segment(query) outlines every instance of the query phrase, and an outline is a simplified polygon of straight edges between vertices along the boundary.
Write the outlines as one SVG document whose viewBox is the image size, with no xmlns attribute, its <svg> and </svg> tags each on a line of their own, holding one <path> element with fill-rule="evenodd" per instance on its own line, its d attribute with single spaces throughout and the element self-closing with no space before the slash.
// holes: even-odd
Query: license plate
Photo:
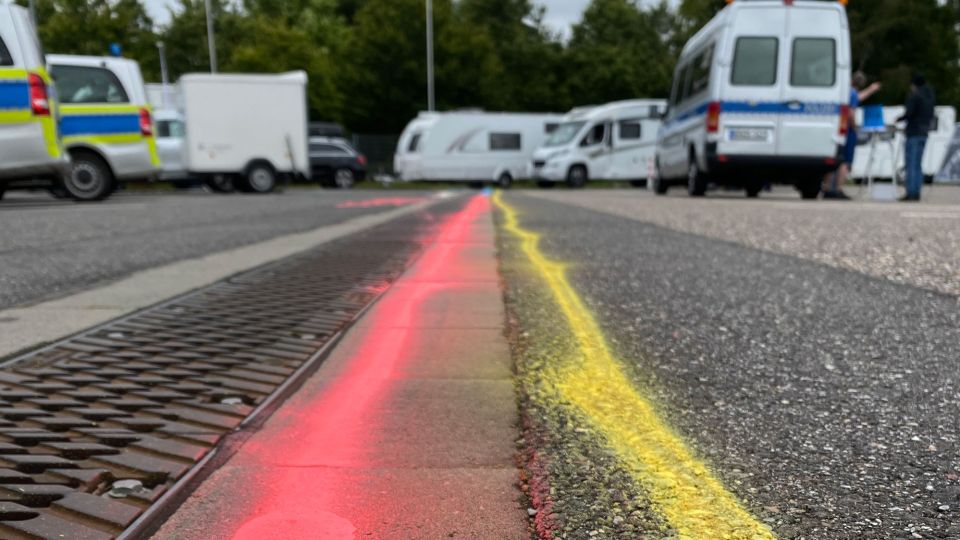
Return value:
<svg viewBox="0 0 960 540">
<path fill-rule="evenodd" d="M 772 132 L 770 129 L 758 128 L 735 128 L 727 130 L 727 138 L 729 141 L 746 142 L 770 142 L 772 136 Z"/>
</svg>

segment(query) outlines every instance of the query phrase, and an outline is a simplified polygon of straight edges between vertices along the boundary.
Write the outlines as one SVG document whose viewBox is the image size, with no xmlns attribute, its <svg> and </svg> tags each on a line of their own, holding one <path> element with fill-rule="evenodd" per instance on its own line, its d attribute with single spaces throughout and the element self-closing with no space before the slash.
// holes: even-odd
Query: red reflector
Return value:
<svg viewBox="0 0 960 540">
<path fill-rule="evenodd" d="M 783 0 L 783 4 L 787 6 L 792 6 L 793 4 L 793 0 Z"/>
<path fill-rule="evenodd" d="M 706 129 L 708 133 L 715 133 L 719 130 L 721 106 L 719 102 L 710 102 L 707 107 L 706 122 Z"/>
<path fill-rule="evenodd" d="M 848 132 L 849 128 L 849 124 L 850 108 L 848 105 L 843 105 L 840 107 L 840 111 L 839 134 L 842 136 L 846 136 Z"/>
<path fill-rule="evenodd" d="M 824 160 L 827 165 L 831 165 L 831 166 L 835 164 L 835 159 L 833 158 L 827 158 Z"/>
<path fill-rule="evenodd" d="M 358 154 L 357 159 L 358 164 L 365 166 L 367 163 L 367 158 L 362 154 Z"/>
<path fill-rule="evenodd" d="M 729 160 L 728 156 L 724 155 L 718 155 L 717 158 L 719 162 L 724 163 L 728 162 Z"/>
<path fill-rule="evenodd" d="M 28 77 L 29 94 L 31 109 L 34 115 L 41 116 L 46 116 L 50 115 L 50 108 L 46 84 L 38 74 L 29 72 Z"/>
<path fill-rule="evenodd" d="M 153 135 L 153 131 L 152 120 L 149 110 L 145 108 L 141 108 L 139 112 L 139 119 L 140 131 L 142 136 L 148 137 Z"/>
</svg>

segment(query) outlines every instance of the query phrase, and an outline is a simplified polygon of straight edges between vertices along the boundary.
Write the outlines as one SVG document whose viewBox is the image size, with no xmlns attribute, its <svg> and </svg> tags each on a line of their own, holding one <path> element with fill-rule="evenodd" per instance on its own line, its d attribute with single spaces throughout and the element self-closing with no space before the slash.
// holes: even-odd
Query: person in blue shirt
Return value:
<svg viewBox="0 0 960 540">
<path fill-rule="evenodd" d="M 867 100 L 881 88 L 880 83 L 875 82 L 866 88 L 866 75 L 858 70 L 852 75 L 849 103 L 849 115 L 847 121 L 847 133 L 841 162 L 835 172 L 828 174 L 824 181 L 823 194 L 824 199 L 834 199 L 847 200 L 851 199 L 843 192 L 842 187 L 846 181 L 853 163 L 858 139 L 858 130 L 856 124 L 856 111 L 862 101 Z"/>
</svg>

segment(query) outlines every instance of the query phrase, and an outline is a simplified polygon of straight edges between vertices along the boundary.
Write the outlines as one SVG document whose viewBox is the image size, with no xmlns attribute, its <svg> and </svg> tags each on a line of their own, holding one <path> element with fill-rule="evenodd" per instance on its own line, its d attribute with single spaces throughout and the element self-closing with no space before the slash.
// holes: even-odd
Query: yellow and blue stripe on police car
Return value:
<svg viewBox="0 0 960 540">
<path fill-rule="evenodd" d="M 160 163 L 154 136 L 143 134 L 141 130 L 141 107 L 135 105 L 117 104 L 90 105 L 66 104 L 61 106 L 60 131 L 65 145 L 84 143 L 95 145 L 144 144 L 149 152 L 152 165 L 159 167 Z"/>
<path fill-rule="evenodd" d="M 62 156 L 62 151 L 56 123 L 53 114 L 41 115 L 37 116 L 33 114 L 30 99 L 29 72 L 24 69 L 0 69 L 0 124 L 20 124 L 36 122 L 41 125 L 47 151 L 50 156 L 56 158 Z M 52 80 L 45 70 L 41 68 L 34 71 L 44 82 L 47 88 L 47 95 L 52 97 Z M 56 105 L 53 100 L 48 98 L 48 106 L 51 112 L 56 111 Z"/>
</svg>

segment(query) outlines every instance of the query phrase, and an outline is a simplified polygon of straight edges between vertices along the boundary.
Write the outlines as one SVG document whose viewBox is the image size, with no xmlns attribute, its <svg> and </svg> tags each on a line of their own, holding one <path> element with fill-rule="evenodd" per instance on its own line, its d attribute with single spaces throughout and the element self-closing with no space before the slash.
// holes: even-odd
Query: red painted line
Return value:
<svg viewBox="0 0 960 540">
<path fill-rule="evenodd" d="M 359 507 L 354 505 L 349 509 L 355 516 L 374 515 L 378 510 L 379 493 L 365 493 L 345 471 L 373 467 L 370 449 L 375 447 L 377 427 L 383 424 L 383 406 L 419 338 L 418 325 L 421 305 L 436 291 L 465 286 L 443 279 L 455 274 L 458 253 L 472 242 L 470 225 L 482 215 L 491 212 L 490 200 L 484 196 L 475 196 L 463 209 L 438 226 L 438 231 L 415 266 L 401 279 L 403 294 L 385 296 L 369 314 L 366 326 L 353 330 L 364 332 L 362 341 L 340 374 L 307 406 L 292 412 L 281 409 L 276 416 L 295 414 L 294 418 L 283 418 L 284 432 L 264 443 L 253 436 L 231 461 L 247 461 L 263 465 L 264 473 L 243 497 L 255 501 L 255 514 L 234 533 L 233 540 L 259 540 L 305 538 L 353 538 L 354 528 L 349 520 L 331 511 L 344 503 L 344 497 L 361 500 Z"/>
<path fill-rule="evenodd" d="M 388 206 L 394 206 L 396 207 L 417 204 L 429 200 L 424 197 L 383 197 L 364 200 L 355 200 L 345 201 L 337 204 L 336 207 L 340 209 L 347 208 L 364 208 Z"/>
</svg>

